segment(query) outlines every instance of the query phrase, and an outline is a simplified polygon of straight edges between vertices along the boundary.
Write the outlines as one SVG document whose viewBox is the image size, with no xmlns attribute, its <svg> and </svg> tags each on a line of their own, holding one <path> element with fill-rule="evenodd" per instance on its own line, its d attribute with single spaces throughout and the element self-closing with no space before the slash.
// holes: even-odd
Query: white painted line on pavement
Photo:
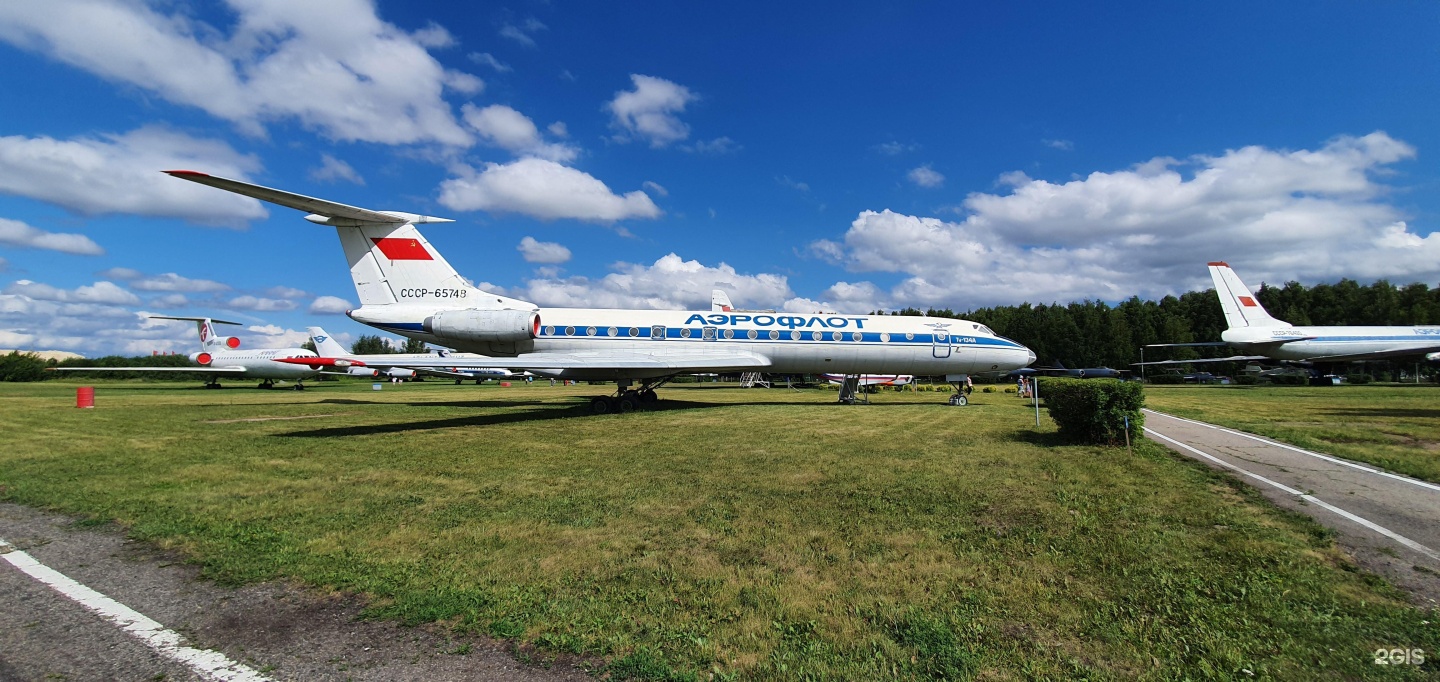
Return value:
<svg viewBox="0 0 1440 682">
<path fill-rule="evenodd" d="M 228 682 L 271 682 L 269 678 L 246 666 L 231 660 L 219 652 L 197 649 L 182 645 L 180 635 L 157 622 L 102 594 L 44 565 L 27 553 L 0 539 L 0 556 L 20 570 L 136 637 L 158 653 L 185 665 L 206 679 Z"/>
<path fill-rule="evenodd" d="M 1306 450 L 1284 443 L 1268 439 L 1251 434 L 1199 421 L 1184 418 L 1145 408 L 1144 411 L 1187 423 L 1212 429 L 1261 442 L 1295 452 L 1352 468 L 1390 478 L 1440 492 L 1440 485 L 1427 482 L 1358 464 L 1354 462 Z"/>
<path fill-rule="evenodd" d="M 1340 508 L 1336 507 L 1317 498 L 1230 463 L 1145 427 L 1144 431 L 1149 435 L 1169 443 L 1213 462 L 1223 467 L 1245 475 L 1328 510 L 1393 540 L 1436 561 L 1440 561 L 1440 553 L 1397 533 Z"/>
</svg>

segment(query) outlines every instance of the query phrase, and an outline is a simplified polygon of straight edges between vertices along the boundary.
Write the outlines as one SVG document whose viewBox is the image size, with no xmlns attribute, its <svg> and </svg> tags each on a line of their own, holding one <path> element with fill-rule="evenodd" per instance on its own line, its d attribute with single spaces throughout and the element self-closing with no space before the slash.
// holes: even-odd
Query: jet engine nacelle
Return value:
<svg viewBox="0 0 1440 682">
<path fill-rule="evenodd" d="M 229 349 L 238 349 L 241 345 L 240 339 L 236 337 L 226 337 L 215 340 L 217 344 L 222 344 Z"/>
<path fill-rule="evenodd" d="M 1440 352 L 1436 352 L 1432 353 L 1429 353 L 1425 355 L 1426 360 L 1434 362 L 1436 361 L 1440 361 Z"/>
<path fill-rule="evenodd" d="M 411 378 L 416 376 L 416 371 L 412 369 L 396 368 L 390 368 L 384 371 L 387 376 L 397 378 Z"/>
<path fill-rule="evenodd" d="M 481 310 L 469 309 L 440 311 L 424 320 L 423 327 L 425 331 L 438 337 L 463 341 L 512 343 L 531 340 L 538 336 L 541 323 L 538 311 L 512 310 Z"/>
<path fill-rule="evenodd" d="M 379 376 L 379 371 L 368 367 L 362 367 L 352 366 L 347 369 L 347 374 L 354 376 L 375 377 Z"/>
</svg>

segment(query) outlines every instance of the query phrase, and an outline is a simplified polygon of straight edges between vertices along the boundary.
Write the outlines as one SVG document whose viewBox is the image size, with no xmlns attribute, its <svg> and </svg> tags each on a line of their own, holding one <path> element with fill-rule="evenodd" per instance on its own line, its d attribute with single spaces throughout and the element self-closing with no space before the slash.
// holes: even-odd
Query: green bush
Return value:
<svg viewBox="0 0 1440 682">
<path fill-rule="evenodd" d="M 1049 415 L 1056 423 L 1062 436 L 1076 442 L 1116 445 L 1124 443 L 1127 416 L 1131 438 L 1139 438 L 1143 424 L 1143 417 L 1140 411 L 1144 404 L 1143 389 L 1140 383 L 1100 379 L 1041 378 L 1039 385 L 1039 395 L 1044 401 Z"/>
<path fill-rule="evenodd" d="M 1297 385 L 1299 386 L 1308 385 L 1308 377 L 1300 375 L 1273 375 L 1270 379 L 1274 385 Z"/>
<path fill-rule="evenodd" d="M 0 381 L 15 382 L 27 382 L 40 381 L 47 378 L 45 370 L 50 364 L 33 353 L 22 353 L 13 350 L 10 354 L 0 355 Z"/>
<path fill-rule="evenodd" d="M 1360 373 L 1348 374 L 1345 379 L 1347 383 L 1357 385 L 1370 383 L 1373 379 L 1372 375 Z"/>
<path fill-rule="evenodd" d="M 1259 376 L 1252 374 L 1243 374 L 1234 378 L 1235 383 L 1239 385 L 1254 385 L 1259 383 Z"/>
</svg>

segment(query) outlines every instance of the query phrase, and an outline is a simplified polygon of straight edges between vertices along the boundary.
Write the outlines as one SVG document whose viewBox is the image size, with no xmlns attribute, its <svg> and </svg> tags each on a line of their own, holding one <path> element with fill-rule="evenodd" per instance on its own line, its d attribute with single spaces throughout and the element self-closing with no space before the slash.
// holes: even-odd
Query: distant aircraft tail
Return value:
<svg viewBox="0 0 1440 682">
<path fill-rule="evenodd" d="M 329 358 L 342 358 L 350 353 L 320 327 L 308 327 L 307 330 L 319 356 Z"/>
<path fill-rule="evenodd" d="M 726 292 L 720 289 L 714 289 L 712 292 L 712 312 L 732 312 L 734 308 Z"/>
<path fill-rule="evenodd" d="M 489 310 L 534 309 L 534 304 L 481 291 L 461 276 L 418 231 L 416 224 L 454 222 L 448 219 L 391 211 L 375 211 L 192 171 L 164 171 L 172 176 L 306 212 L 308 221 L 335 227 L 350 266 L 353 281 L 362 306 L 381 306 L 399 303 L 424 303 L 428 307 Z"/>
<path fill-rule="evenodd" d="M 1289 323 L 1273 318 L 1261 305 L 1248 288 L 1225 262 L 1212 262 L 1207 265 L 1230 329 L 1253 327 L 1267 328 L 1274 327 L 1291 327 Z"/>
<path fill-rule="evenodd" d="M 149 319 L 164 319 L 196 322 L 202 351 L 214 352 L 218 350 L 235 349 L 240 348 L 240 341 L 237 337 L 221 336 L 216 332 L 214 325 L 218 324 L 235 325 L 239 327 L 242 323 L 214 319 L 206 317 L 185 317 L 155 316 L 151 315 Z"/>
</svg>

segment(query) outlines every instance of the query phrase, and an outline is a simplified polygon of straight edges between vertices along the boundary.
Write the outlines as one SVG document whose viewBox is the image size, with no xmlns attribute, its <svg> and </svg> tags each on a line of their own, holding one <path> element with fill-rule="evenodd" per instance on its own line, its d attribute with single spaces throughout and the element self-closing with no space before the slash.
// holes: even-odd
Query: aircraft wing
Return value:
<svg viewBox="0 0 1440 682">
<path fill-rule="evenodd" d="M 160 372 L 178 372 L 224 374 L 243 373 L 247 371 L 244 367 L 55 367 L 52 371 L 124 371 L 145 372 L 149 371 Z"/>
<path fill-rule="evenodd" d="M 1238 362 L 1259 361 L 1268 360 L 1274 362 L 1272 357 L 1260 355 L 1262 356 L 1233 356 L 1222 358 L 1194 359 L 1190 360 L 1176 360 L 1156 361 L 1140 363 L 1131 363 L 1132 366 L 1158 366 L 1173 365 L 1196 364 L 1226 362 Z"/>
</svg>

